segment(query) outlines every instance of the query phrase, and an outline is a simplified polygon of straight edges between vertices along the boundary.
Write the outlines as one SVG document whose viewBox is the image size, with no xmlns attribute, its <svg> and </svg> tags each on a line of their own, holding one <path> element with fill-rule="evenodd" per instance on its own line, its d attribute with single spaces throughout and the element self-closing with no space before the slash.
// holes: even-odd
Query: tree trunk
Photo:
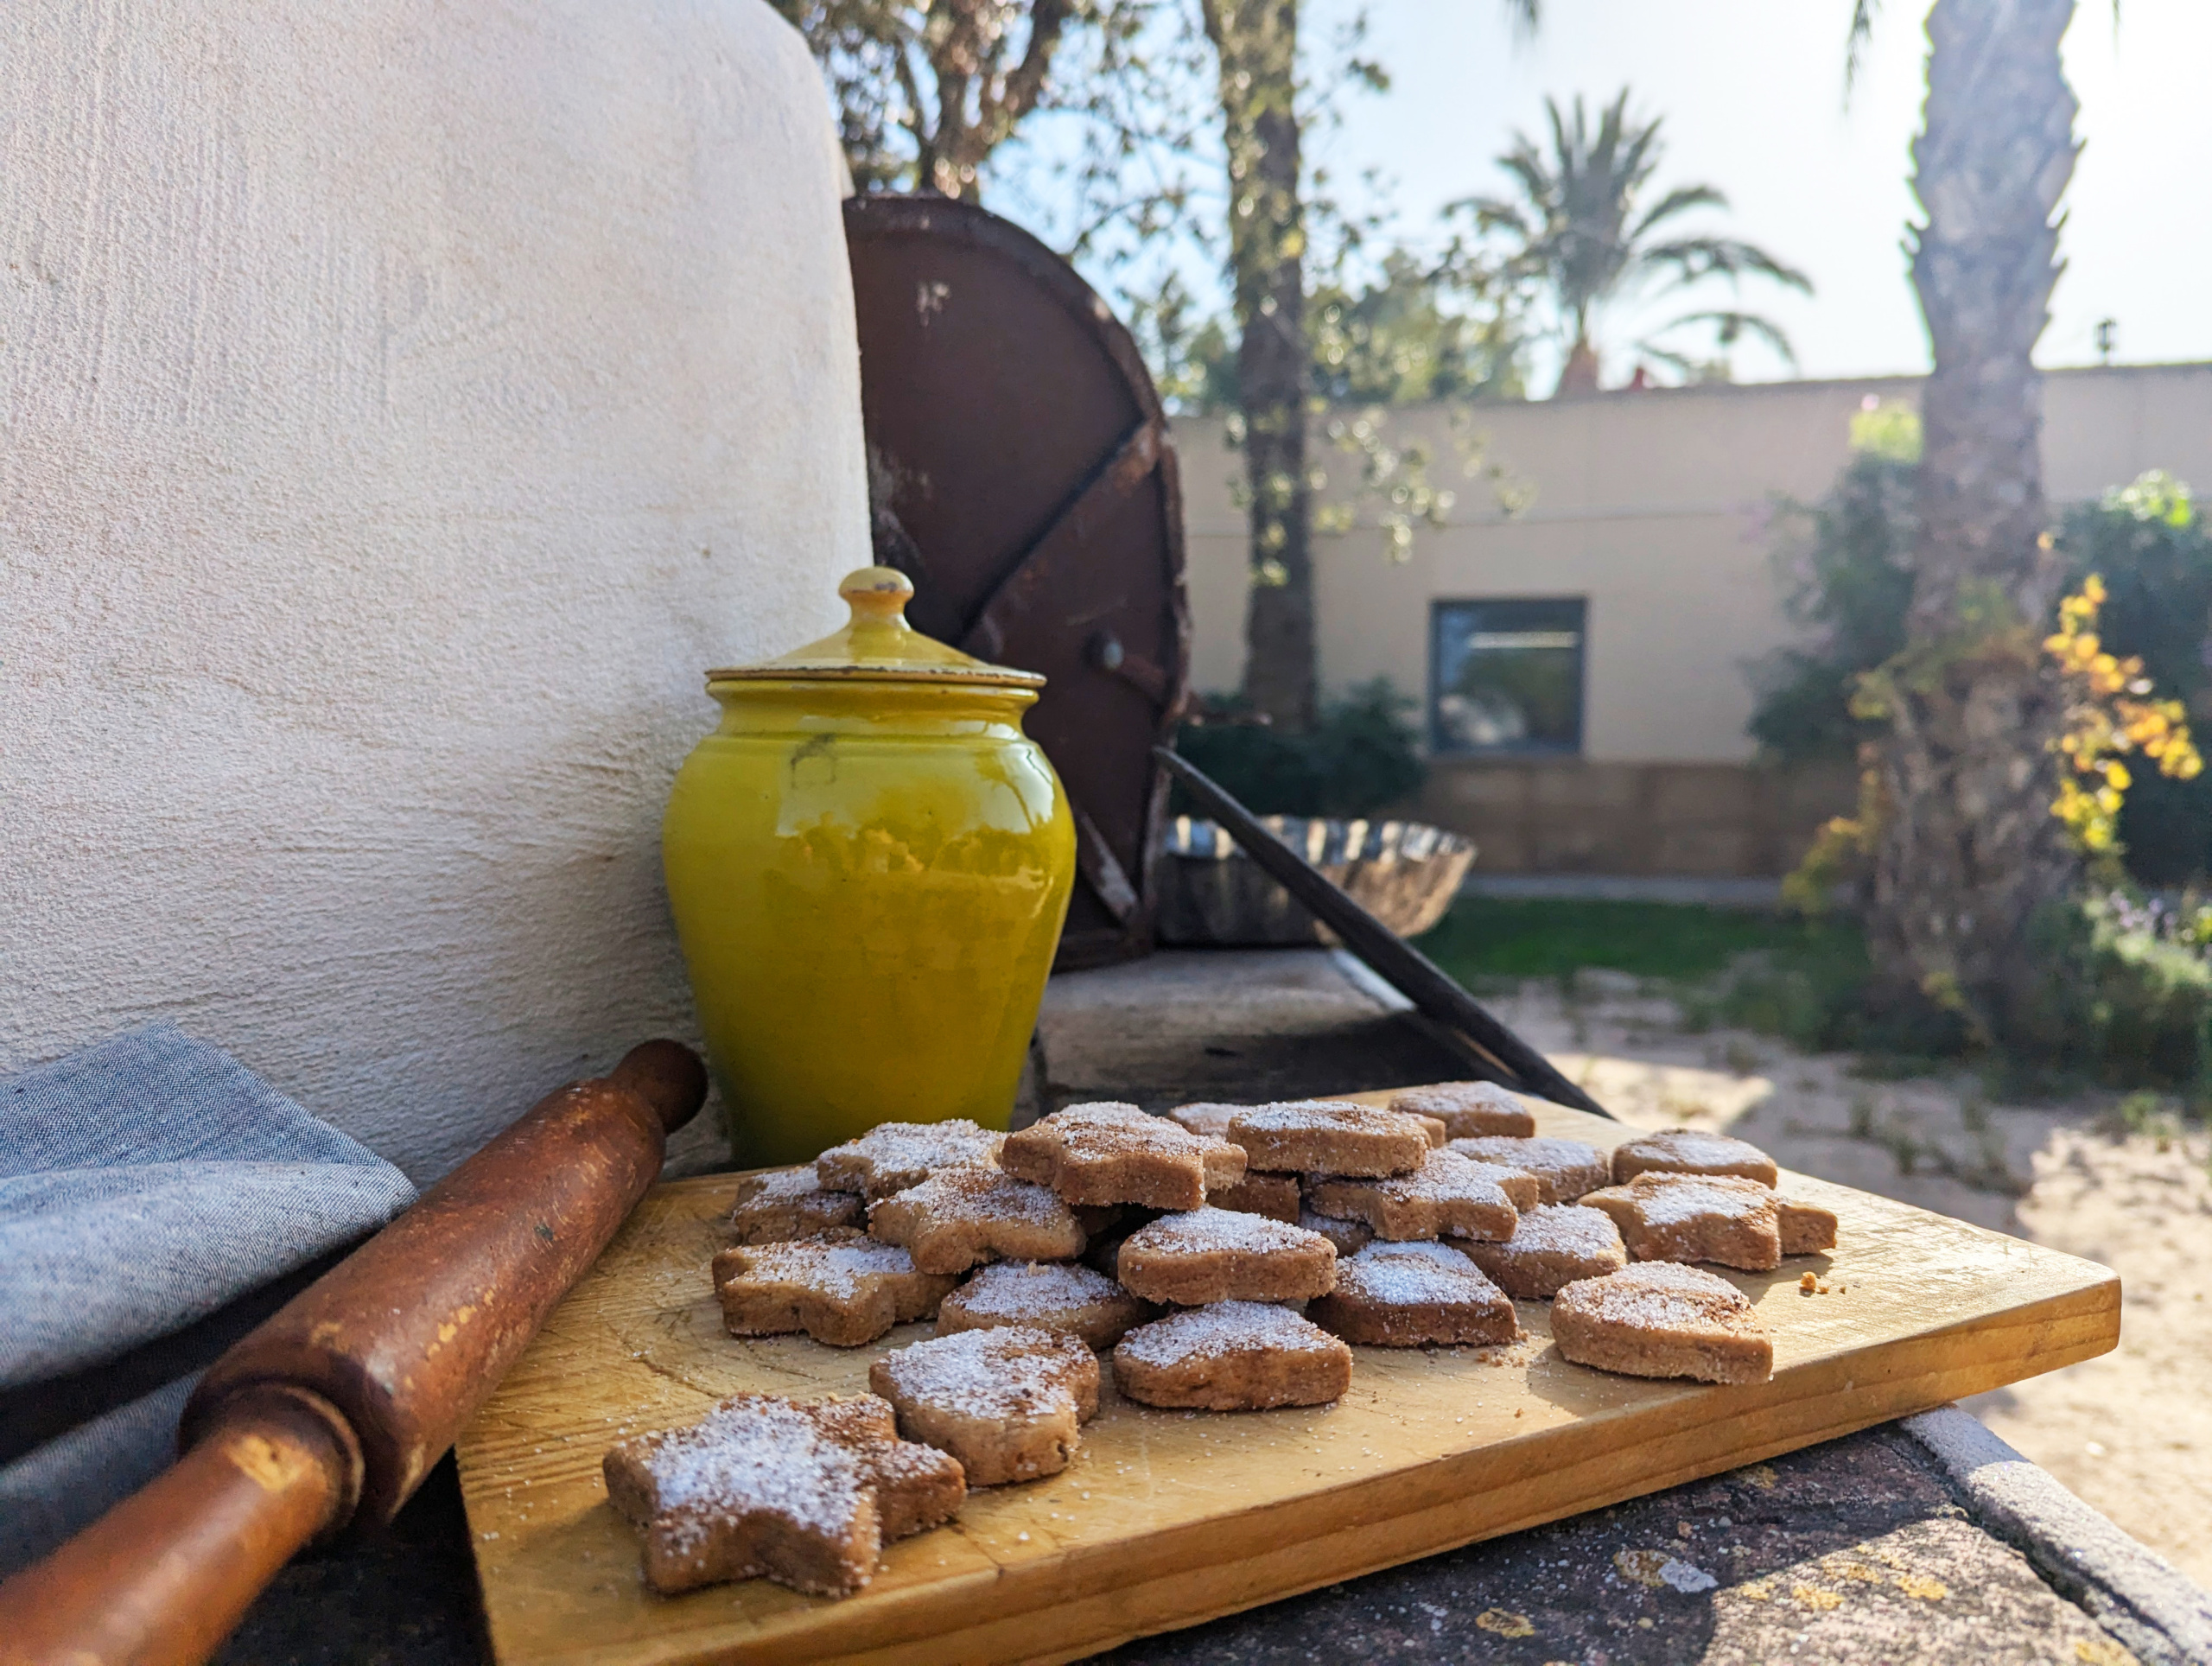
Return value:
<svg viewBox="0 0 2212 1666">
<path fill-rule="evenodd" d="M 1599 391 L 1599 361 L 1593 346 L 1585 338 L 1578 337 L 1563 365 L 1554 397 L 1570 397 L 1597 394 Z"/>
<path fill-rule="evenodd" d="M 1318 677 L 1306 442 L 1309 361 L 1304 327 L 1303 230 L 1297 86 L 1298 0 L 1206 0 L 1206 28 L 1217 53 L 1229 173 L 1230 251 L 1236 318 L 1241 333 L 1237 369 L 1251 546 L 1244 693 L 1254 706 L 1281 728 L 1307 729 L 1317 716 Z"/>
<path fill-rule="evenodd" d="M 2073 0 L 1938 0 L 1927 21 L 1930 47 L 1924 130 L 1914 145 L 1916 192 L 1927 215 L 1911 266 L 1934 355 L 1923 396 L 1916 582 L 1906 652 L 1888 671 L 1884 691 L 1892 724 L 1878 762 L 1887 805 L 1877 851 L 1870 932 L 1878 1000 L 1895 1008 L 1929 1001 L 1958 1013 L 1980 1040 L 2031 1040 L 2040 969 L 2027 937 L 2041 910 L 2067 890 L 2075 863 L 2050 810 L 2058 777 L 2047 743 L 2059 722 L 2059 698 L 2037 649 L 2062 575 L 2049 544 L 2040 469 L 2040 384 L 2031 361 L 2057 274 L 2055 214 L 2073 168 L 2075 100 L 2064 79 L 2059 48 Z"/>
</svg>

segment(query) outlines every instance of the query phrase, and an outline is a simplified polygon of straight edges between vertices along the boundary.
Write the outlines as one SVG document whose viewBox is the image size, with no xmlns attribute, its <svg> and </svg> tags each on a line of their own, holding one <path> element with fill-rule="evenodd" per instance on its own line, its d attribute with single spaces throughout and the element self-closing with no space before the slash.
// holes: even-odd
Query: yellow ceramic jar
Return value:
<svg viewBox="0 0 2212 1666">
<path fill-rule="evenodd" d="M 678 770 L 663 829 L 667 887 L 738 1160 L 747 1166 L 798 1162 L 880 1122 L 970 1117 L 988 1126 L 1006 1126 L 1067 906 L 1074 871 L 1074 831 L 1068 801 L 1048 760 L 1020 726 L 1044 680 L 1039 675 L 983 664 L 912 630 L 902 615 L 913 587 L 896 570 L 873 567 L 849 575 L 839 588 L 853 615 L 844 630 L 773 662 L 708 672 L 708 691 L 722 707 L 721 723 Z"/>
</svg>

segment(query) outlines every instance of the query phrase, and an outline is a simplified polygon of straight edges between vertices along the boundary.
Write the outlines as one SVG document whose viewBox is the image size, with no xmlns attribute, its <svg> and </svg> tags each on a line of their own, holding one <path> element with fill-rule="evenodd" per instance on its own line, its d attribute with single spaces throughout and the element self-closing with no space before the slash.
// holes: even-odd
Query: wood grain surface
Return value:
<svg viewBox="0 0 2212 1666">
<path fill-rule="evenodd" d="M 1106 1393 L 1071 1468 L 1046 1481 L 972 1492 L 957 1523 L 889 1547 L 874 1582 L 843 1601 L 804 1597 L 760 1580 L 662 1599 L 641 1583 L 636 1536 L 605 1503 L 599 1459 L 617 1438 L 694 1420 L 719 1397 L 747 1389 L 810 1396 L 865 1390 L 871 1361 L 931 1332 L 918 1324 L 849 1351 L 796 1338 L 741 1340 L 725 1335 L 706 1272 L 738 1177 L 712 1176 L 657 1187 L 460 1438 L 459 1466 L 495 1651 L 502 1665 L 849 1660 L 904 1663 L 1061 1660 L 1751 1462 L 2108 1351 L 2120 1336 L 2120 1281 L 2099 1265 L 1872 1195 L 1784 1172 L 1783 1188 L 1838 1211 L 1839 1248 L 1759 1275 L 1723 1273 L 1753 1298 L 1775 1340 L 1776 1375 L 1766 1383 L 1723 1388 L 1614 1377 L 1567 1364 L 1548 1344 L 1548 1303 L 1517 1304 L 1527 1340 L 1507 1350 L 1357 1348 L 1351 1390 L 1332 1407 L 1232 1415 L 1153 1410 Z M 1539 1131 L 1611 1146 L 1637 1131 L 1592 1116 L 1538 1103 Z M 1800 1293 L 1806 1269 L 1828 1281 L 1830 1294 Z"/>
</svg>

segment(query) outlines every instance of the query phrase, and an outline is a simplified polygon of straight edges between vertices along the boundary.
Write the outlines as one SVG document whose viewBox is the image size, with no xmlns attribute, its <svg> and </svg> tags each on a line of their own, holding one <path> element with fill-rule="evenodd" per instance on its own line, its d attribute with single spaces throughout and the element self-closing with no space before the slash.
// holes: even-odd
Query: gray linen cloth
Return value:
<svg viewBox="0 0 2212 1666">
<path fill-rule="evenodd" d="M 227 1055 L 164 1022 L 0 1078 L 0 1389 L 16 1389 L 94 1367 L 213 1313 L 235 1298 L 379 1228 L 414 1200 L 414 1188 L 396 1167 L 273 1091 Z M 0 1466 L 0 1574 L 37 1558 L 167 1463 L 190 1379 L 181 1379 L 86 1422 Z"/>
</svg>

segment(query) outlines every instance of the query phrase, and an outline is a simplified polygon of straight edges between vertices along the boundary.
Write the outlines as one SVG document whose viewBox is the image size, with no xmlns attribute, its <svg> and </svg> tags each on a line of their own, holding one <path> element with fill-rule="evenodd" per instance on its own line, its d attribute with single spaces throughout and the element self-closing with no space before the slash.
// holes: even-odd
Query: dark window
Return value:
<svg viewBox="0 0 2212 1666">
<path fill-rule="evenodd" d="M 1432 604 L 1430 728 L 1433 749 L 1446 754 L 1573 754 L 1581 750 L 1586 601 L 1582 599 L 1438 601 Z"/>
</svg>

